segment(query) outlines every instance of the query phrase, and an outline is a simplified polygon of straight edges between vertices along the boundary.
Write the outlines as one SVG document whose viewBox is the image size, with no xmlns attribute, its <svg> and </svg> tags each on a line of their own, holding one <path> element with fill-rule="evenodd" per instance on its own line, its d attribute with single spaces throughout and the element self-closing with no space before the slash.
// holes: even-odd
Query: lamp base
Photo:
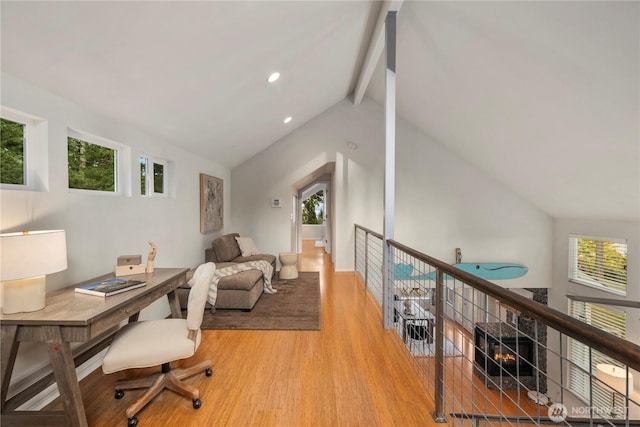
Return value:
<svg viewBox="0 0 640 427">
<path fill-rule="evenodd" d="M 44 308 L 46 303 L 46 276 L 39 276 L 37 277 L 1 282 L 2 296 L 2 314 L 9 314 L 38 311 Z"/>
</svg>

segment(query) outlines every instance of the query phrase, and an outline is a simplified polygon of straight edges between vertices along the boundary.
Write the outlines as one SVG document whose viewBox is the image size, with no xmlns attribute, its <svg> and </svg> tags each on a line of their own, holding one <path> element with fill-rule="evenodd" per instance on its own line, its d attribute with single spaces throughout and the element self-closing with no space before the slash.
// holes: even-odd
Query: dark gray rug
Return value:
<svg viewBox="0 0 640 427">
<path fill-rule="evenodd" d="M 205 310 L 202 329 L 234 329 L 257 330 L 320 330 L 320 289 L 318 272 L 299 272 L 299 278 L 291 280 L 280 280 L 276 274 L 272 286 L 279 291 L 274 294 L 263 294 L 249 313 L 238 310 L 218 310 L 213 315 L 209 310 Z"/>
</svg>

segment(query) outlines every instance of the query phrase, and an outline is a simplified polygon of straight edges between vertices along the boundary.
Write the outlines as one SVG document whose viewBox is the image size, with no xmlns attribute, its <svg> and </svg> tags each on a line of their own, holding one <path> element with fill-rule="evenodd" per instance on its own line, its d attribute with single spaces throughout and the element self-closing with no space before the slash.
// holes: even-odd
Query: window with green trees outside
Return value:
<svg viewBox="0 0 640 427">
<path fill-rule="evenodd" d="M 69 188 L 78 189 L 111 192 L 117 192 L 117 150 L 68 136 L 68 160 Z"/>
<path fill-rule="evenodd" d="M 26 125 L 2 118 L 1 120 L 0 139 L 0 183 L 4 184 L 25 185 L 26 181 L 25 177 L 26 173 L 25 167 L 26 131 Z"/>
<path fill-rule="evenodd" d="M 165 170 L 167 163 L 167 161 L 156 159 L 149 157 L 142 156 L 140 159 L 140 173 L 141 195 L 146 196 L 151 196 L 153 195 L 160 196 L 165 194 L 165 187 L 166 175 Z"/>
<path fill-rule="evenodd" d="M 311 224 L 322 224 L 324 219 L 324 192 L 321 190 L 310 196 L 302 202 L 302 224 L 308 225 Z"/>
<path fill-rule="evenodd" d="M 626 295 L 627 287 L 627 245 L 626 240 L 618 240 L 579 236 L 571 236 L 569 242 L 569 279 L 573 282 L 602 289 L 617 294 Z"/>
</svg>

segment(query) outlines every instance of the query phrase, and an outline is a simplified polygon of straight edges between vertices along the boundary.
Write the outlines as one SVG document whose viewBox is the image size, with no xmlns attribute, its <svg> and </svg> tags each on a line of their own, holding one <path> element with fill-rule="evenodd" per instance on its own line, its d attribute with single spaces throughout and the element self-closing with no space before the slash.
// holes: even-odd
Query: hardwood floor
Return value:
<svg viewBox="0 0 640 427">
<path fill-rule="evenodd" d="M 406 350 L 395 331 L 382 329 L 379 311 L 358 285 L 354 273 L 334 273 L 330 257 L 306 240 L 299 261 L 300 271 L 320 271 L 322 331 L 203 331 L 203 340 L 196 356 L 178 365 L 189 365 L 208 358 L 213 362 L 213 377 L 195 376 L 187 381 L 199 388 L 203 404 L 199 410 L 194 410 L 189 400 L 169 391 L 163 392 L 138 415 L 140 426 L 435 426 L 430 414 L 434 407 L 406 355 Z M 90 426 L 126 426 L 125 408 L 143 391 L 129 391 L 122 400 L 114 400 L 112 384 L 118 379 L 149 373 L 154 370 L 142 370 L 128 375 L 114 374 L 106 376 L 98 369 L 80 383 Z"/>
</svg>

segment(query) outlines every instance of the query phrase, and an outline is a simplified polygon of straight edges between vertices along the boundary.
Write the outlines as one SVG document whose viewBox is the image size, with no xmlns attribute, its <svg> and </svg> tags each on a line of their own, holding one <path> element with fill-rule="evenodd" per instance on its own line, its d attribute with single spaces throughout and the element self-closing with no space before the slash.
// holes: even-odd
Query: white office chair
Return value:
<svg viewBox="0 0 640 427">
<path fill-rule="evenodd" d="M 210 262 L 198 267 L 189 283 L 191 287 L 188 300 L 187 319 L 177 319 L 173 318 L 133 322 L 126 325 L 117 333 L 102 362 L 103 373 L 108 374 L 128 369 L 162 366 L 161 372 L 145 378 L 118 381 L 115 385 L 115 399 L 122 399 L 125 389 L 149 388 L 141 397 L 127 408 L 128 426 L 135 427 L 138 421 L 135 415 L 160 392 L 166 388 L 191 398 L 194 410 L 201 407 L 198 388 L 180 381 L 204 370 L 206 376 L 212 376 L 211 361 L 207 360 L 189 368 L 171 370 L 169 362 L 188 358 L 194 355 L 200 343 L 201 335 L 200 327 L 202 322 L 209 285 L 215 270 L 215 264 Z"/>
</svg>

